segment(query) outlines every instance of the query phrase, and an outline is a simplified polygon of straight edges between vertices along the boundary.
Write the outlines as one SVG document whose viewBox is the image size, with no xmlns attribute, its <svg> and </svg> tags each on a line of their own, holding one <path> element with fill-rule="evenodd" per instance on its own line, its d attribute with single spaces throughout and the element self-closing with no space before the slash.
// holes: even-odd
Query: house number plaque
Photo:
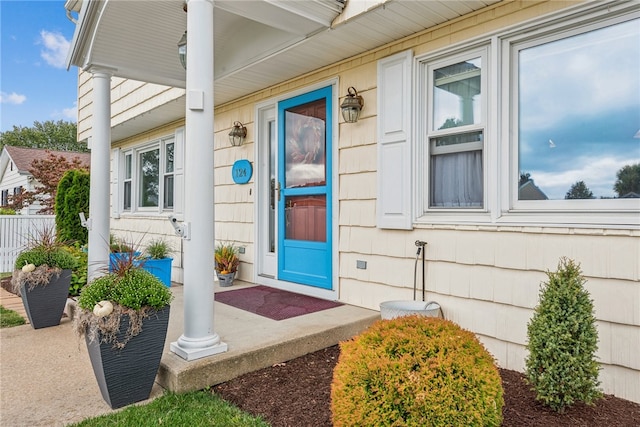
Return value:
<svg viewBox="0 0 640 427">
<path fill-rule="evenodd" d="M 233 181 L 237 184 L 244 184 L 248 183 L 252 176 L 252 166 L 250 162 L 246 159 L 237 160 L 233 165 L 232 170 L 232 175 Z"/>
</svg>

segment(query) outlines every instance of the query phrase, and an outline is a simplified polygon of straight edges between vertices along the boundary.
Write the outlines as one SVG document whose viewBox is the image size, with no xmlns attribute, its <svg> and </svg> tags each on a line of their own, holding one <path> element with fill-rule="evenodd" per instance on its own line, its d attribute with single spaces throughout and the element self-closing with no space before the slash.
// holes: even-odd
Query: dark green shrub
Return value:
<svg viewBox="0 0 640 427">
<path fill-rule="evenodd" d="M 453 322 L 437 318 L 418 316 L 407 316 L 377 322 L 361 335 L 350 341 L 341 343 L 341 354 L 334 372 L 331 394 L 331 405 L 334 426 L 414 426 L 418 427 L 439 426 L 498 426 L 502 423 L 503 391 L 500 375 L 492 357 L 472 333 L 462 329 Z"/>
<path fill-rule="evenodd" d="M 528 342 L 527 347 L 529 354 L 526 360 L 525 372 L 529 382 L 536 393 L 536 399 L 558 412 L 564 412 L 565 408 L 579 401 L 589 404 L 601 396 L 598 378 L 599 366 L 595 358 L 598 338 L 592 301 L 583 286 L 586 281 L 582 276 L 579 265 L 566 258 L 561 258 L 557 272 L 547 272 L 548 280 L 541 288 L 539 303 L 528 326 Z"/>
<path fill-rule="evenodd" d="M 63 176 L 58 184 L 57 190 L 55 207 L 57 235 L 59 240 L 65 242 L 77 242 L 83 245 L 87 243 L 88 239 L 88 230 L 81 225 L 79 213 L 83 211 L 87 217 L 89 214 L 89 204 L 90 174 L 86 170 L 68 170 Z"/>
</svg>

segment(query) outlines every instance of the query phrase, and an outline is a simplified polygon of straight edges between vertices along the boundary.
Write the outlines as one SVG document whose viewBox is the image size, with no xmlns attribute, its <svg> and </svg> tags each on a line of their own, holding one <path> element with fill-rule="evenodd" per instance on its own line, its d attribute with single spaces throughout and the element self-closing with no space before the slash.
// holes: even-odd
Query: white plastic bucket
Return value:
<svg viewBox="0 0 640 427">
<path fill-rule="evenodd" d="M 388 301 L 380 303 L 381 315 L 381 319 L 392 319 L 398 317 L 416 314 L 428 317 L 441 317 L 441 307 L 437 302 L 431 301 L 427 302 L 423 301 L 399 300 L 401 301 Z"/>
</svg>

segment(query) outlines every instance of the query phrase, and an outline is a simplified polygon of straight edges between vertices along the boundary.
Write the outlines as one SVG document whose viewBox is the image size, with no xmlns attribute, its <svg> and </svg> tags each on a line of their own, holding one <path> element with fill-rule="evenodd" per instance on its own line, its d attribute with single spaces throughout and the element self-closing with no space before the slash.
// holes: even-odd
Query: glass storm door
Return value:
<svg viewBox="0 0 640 427">
<path fill-rule="evenodd" d="M 328 289 L 332 289 L 331 238 L 331 151 L 332 90 L 330 86 L 283 101 L 278 104 L 278 151 L 279 155 L 278 170 L 278 279 Z"/>
</svg>

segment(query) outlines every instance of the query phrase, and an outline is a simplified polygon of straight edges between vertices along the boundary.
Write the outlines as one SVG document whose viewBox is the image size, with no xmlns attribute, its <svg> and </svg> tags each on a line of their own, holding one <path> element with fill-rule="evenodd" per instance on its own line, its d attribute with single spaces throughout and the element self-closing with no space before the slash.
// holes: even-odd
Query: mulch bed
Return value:
<svg viewBox="0 0 640 427">
<path fill-rule="evenodd" d="M 245 375 L 214 387 L 213 392 L 247 412 L 261 416 L 274 427 L 331 427 L 330 390 L 333 372 L 339 356 L 339 346 L 334 346 L 299 358 Z M 503 426 L 536 427 L 545 426 L 564 427 L 575 426 L 640 427 L 640 405 L 626 400 L 606 395 L 593 406 L 578 404 L 566 410 L 564 414 L 559 414 L 536 402 L 535 395 L 525 383 L 523 374 L 509 370 L 500 369 L 505 394 L 504 417 Z"/>
<path fill-rule="evenodd" d="M 11 276 L 10 276 L 0 279 L 0 287 L 1 287 L 9 292 L 13 293 L 13 288 L 11 284 Z"/>
</svg>

